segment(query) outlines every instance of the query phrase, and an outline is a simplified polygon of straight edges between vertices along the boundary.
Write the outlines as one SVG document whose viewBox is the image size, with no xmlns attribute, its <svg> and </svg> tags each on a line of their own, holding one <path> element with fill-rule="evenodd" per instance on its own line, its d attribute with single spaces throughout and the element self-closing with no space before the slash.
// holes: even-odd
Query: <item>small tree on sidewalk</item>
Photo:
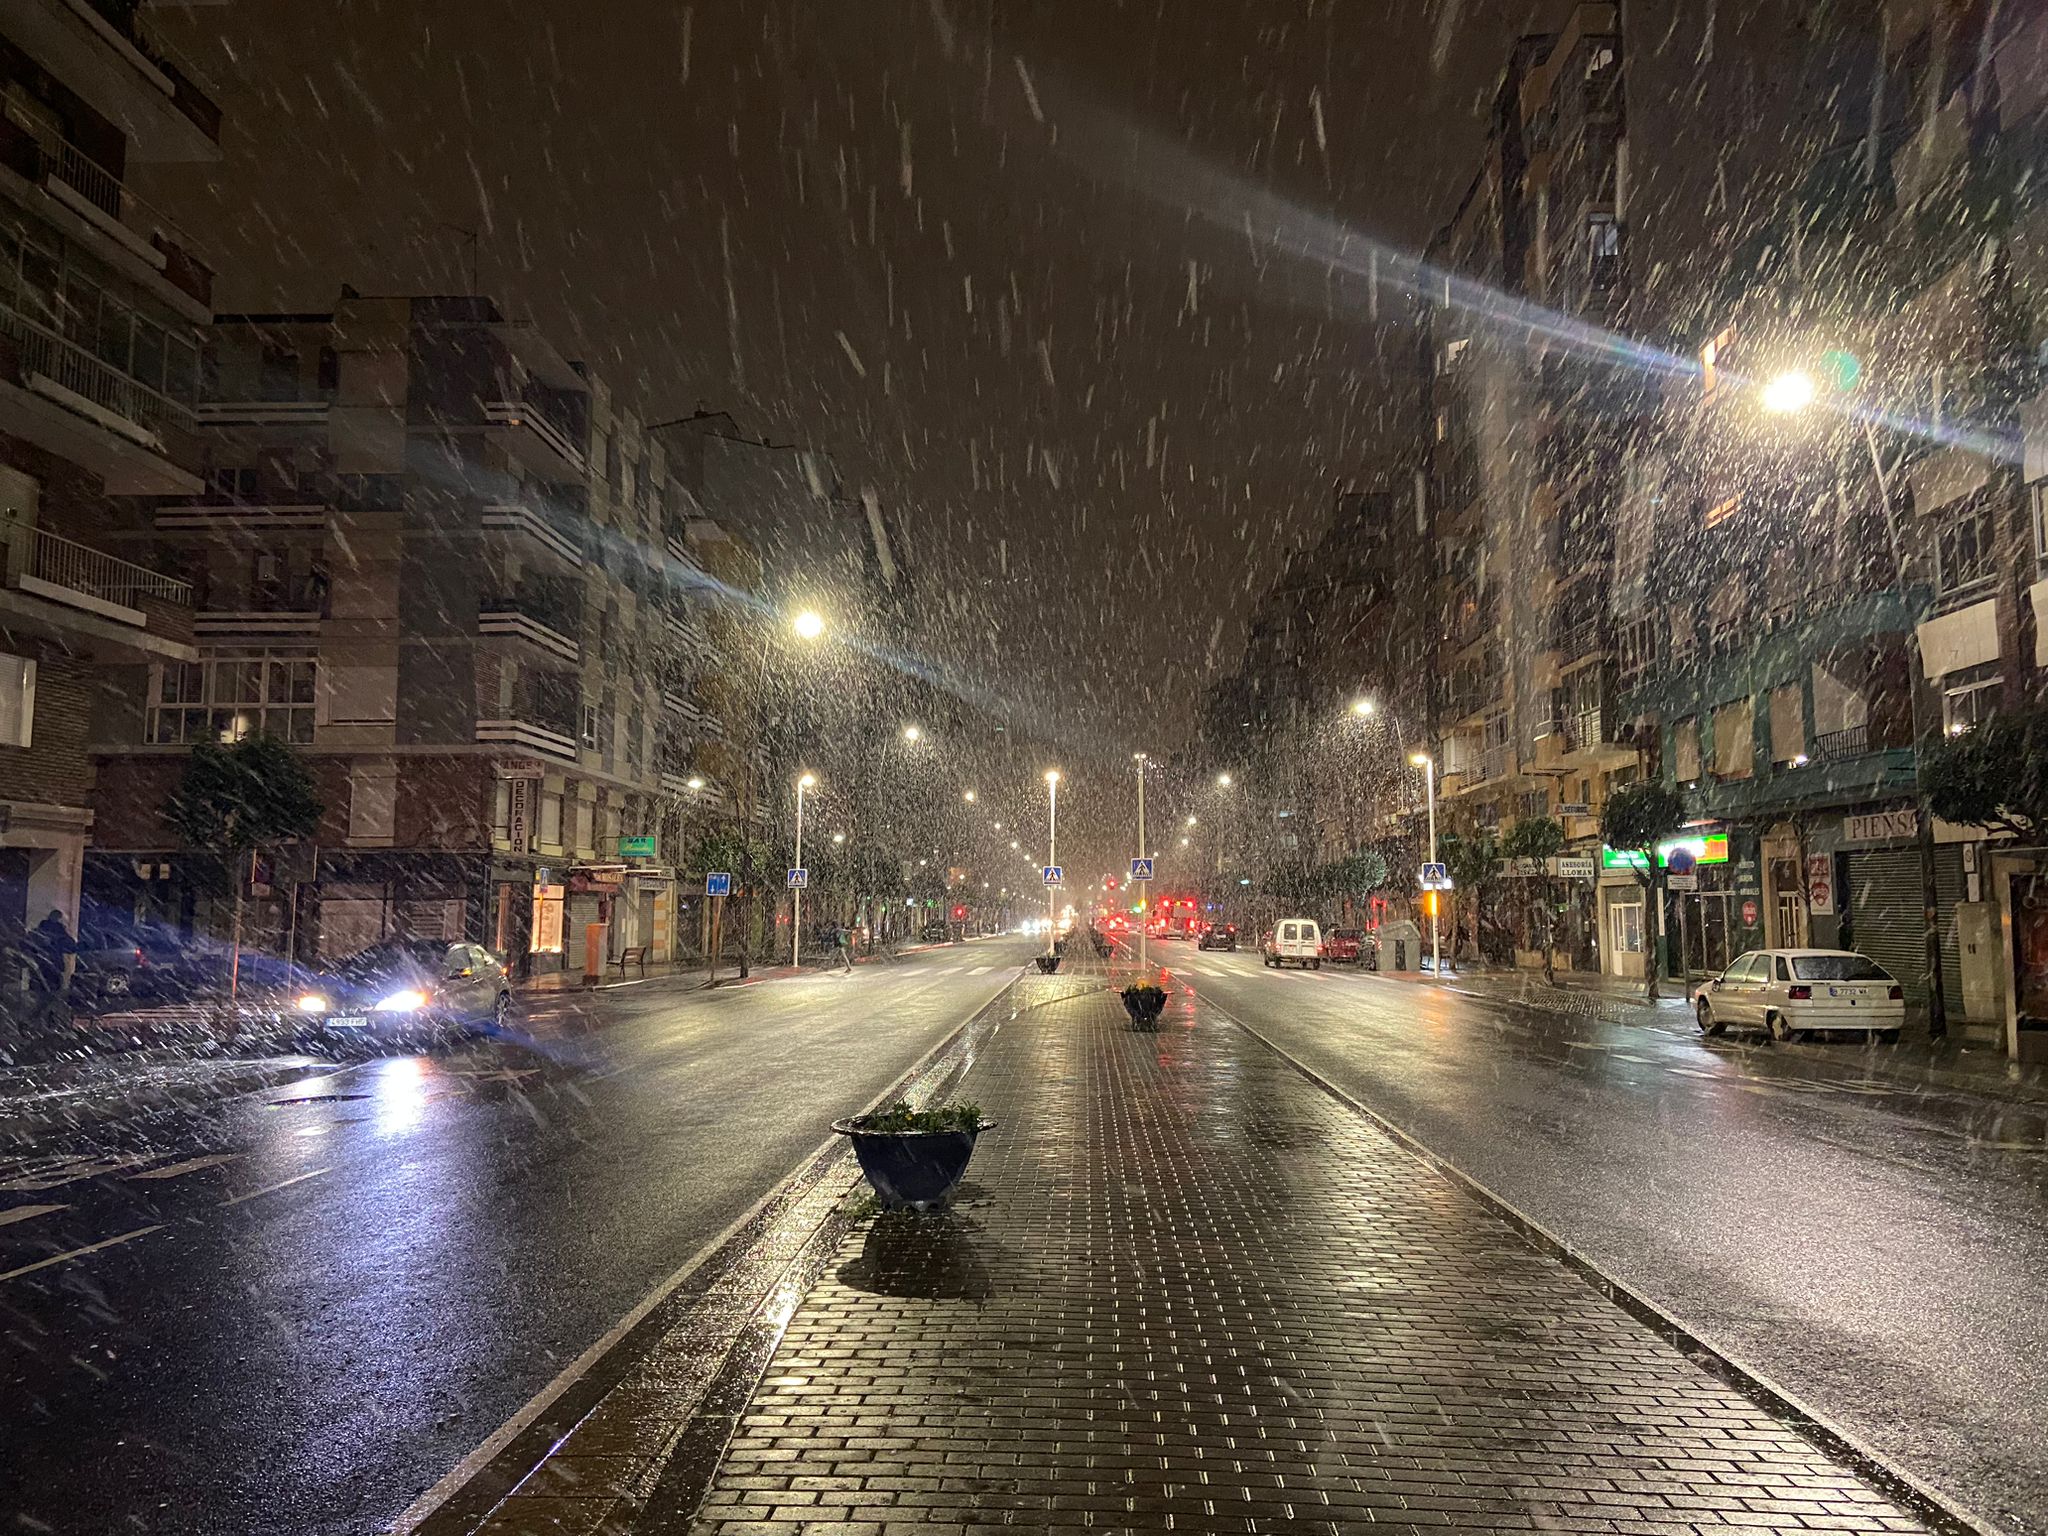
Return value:
<svg viewBox="0 0 2048 1536">
<path fill-rule="evenodd" d="M 1621 788 L 1610 794 L 1602 815 L 1602 837 L 1610 848 L 1640 856 L 1635 865 L 1635 876 L 1645 889 L 1648 918 L 1645 924 L 1645 998 L 1651 1000 L 1658 998 L 1658 957 L 1656 948 L 1663 905 L 1664 873 L 1657 856 L 1658 845 L 1676 835 L 1684 824 L 1684 802 L 1676 790 L 1660 783 L 1643 783 Z"/>
<path fill-rule="evenodd" d="M 192 750 L 178 788 L 166 807 L 166 820 L 190 847 L 214 854 L 227 875 L 232 891 L 230 998 L 237 997 L 244 905 L 253 858 L 313 834 L 323 808 L 305 762 L 290 746 L 275 737 L 258 734 L 225 746 L 202 742 Z"/>
<path fill-rule="evenodd" d="M 1481 953 L 1481 929 L 1484 896 L 1497 877 L 1500 852 L 1497 838 L 1482 831 L 1468 834 L 1448 833 L 1439 838 L 1439 856 L 1452 880 L 1454 889 L 1453 960 L 1457 958 L 1459 937 L 1469 916 L 1472 950 L 1476 959 Z"/>
<path fill-rule="evenodd" d="M 1534 864 L 1537 899 L 1536 939 L 1542 955 L 1542 969 L 1546 984 L 1554 983 L 1554 960 L 1553 956 L 1556 901 L 1553 879 L 1547 862 L 1561 851 L 1566 837 L 1562 824 L 1553 818 L 1540 816 L 1520 819 L 1501 838 L 1500 851 L 1503 859 L 1529 861 Z"/>
<path fill-rule="evenodd" d="M 1943 738 L 1925 748 L 1922 779 L 1932 813 L 1947 821 L 2008 833 L 2029 845 L 2048 835 L 2048 707 L 2037 707 L 2014 714 L 1994 716 L 1964 734 Z"/>
</svg>

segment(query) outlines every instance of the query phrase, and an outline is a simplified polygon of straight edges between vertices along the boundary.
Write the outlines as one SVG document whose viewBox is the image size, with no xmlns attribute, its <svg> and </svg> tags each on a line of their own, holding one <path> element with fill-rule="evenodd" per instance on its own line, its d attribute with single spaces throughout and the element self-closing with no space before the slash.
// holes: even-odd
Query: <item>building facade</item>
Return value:
<svg viewBox="0 0 2048 1536">
<path fill-rule="evenodd" d="M 78 925 L 87 845 L 96 831 L 90 744 L 109 686 L 156 666 L 189 664 L 196 656 L 191 587 L 155 564 L 134 536 L 136 499 L 190 493 L 200 487 L 194 413 L 212 278 L 187 235 L 128 184 L 143 162 L 205 162 L 219 157 L 220 110 L 151 45 L 132 0 L 84 6 L 29 0 L 0 16 L 0 552 L 0 950 L 11 975 L 23 930 L 54 910 Z"/>
</svg>

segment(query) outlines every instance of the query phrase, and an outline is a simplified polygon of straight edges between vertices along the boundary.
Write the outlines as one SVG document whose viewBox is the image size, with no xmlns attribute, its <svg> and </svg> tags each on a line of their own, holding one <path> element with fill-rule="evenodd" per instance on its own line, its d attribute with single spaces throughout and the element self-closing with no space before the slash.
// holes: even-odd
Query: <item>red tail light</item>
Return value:
<svg viewBox="0 0 2048 1536">
<path fill-rule="evenodd" d="M 1887 996 L 1889 1000 L 1899 1001 L 1903 1001 L 1903 986 L 1895 984 L 1888 988 Z"/>
<path fill-rule="evenodd" d="M 134 950 L 134 957 L 137 963 L 138 967 L 146 967 L 148 963 L 144 952 L 142 948 L 138 947 Z"/>
<path fill-rule="evenodd" d="M 1788 998 L 1792 1000 L 1809 1000 L 1812 996 L 1812 987 L 1805 985 L 1793 985 L 1788 990 Z"/>
</svg>

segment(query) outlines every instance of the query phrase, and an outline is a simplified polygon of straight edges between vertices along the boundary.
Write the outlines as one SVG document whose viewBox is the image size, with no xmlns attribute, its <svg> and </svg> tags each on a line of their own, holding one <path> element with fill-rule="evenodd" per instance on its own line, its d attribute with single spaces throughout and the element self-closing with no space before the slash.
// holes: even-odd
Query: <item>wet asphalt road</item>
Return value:
<svg viewBox="0 0 2048 1536">
<path fill-rule="evenodd" d="M 1154 949 L 1182 980 L 1489 1188 L 1724 1351 L 1938 1489 L 2013 1532 L 2048 1532 L 2048 1115 L 1989 1086 L 1894 1065 L 1898 1052 L 1846 1043 L 1773 1046 L 1752 1040 L 1704 1041 L 1678 1017 L 1662 1028 L 1548 1013 L 1341 970 L 1268 972 L 1253 953 L 1203 953 L 1175 943 Z"/>
<path fill-rule="evenodd" d="M 1028 940 L 994 940 L 927 952 L 855 972 L 765 981 L 708 994 L 657 981 L 594 995 L 534 996 L 520 1022 L 532 1039 L 383 1058 L 184 1112 L 107 1118 L 24 1145 L 0 1133 L 0 1526 L 31 1532 L 377 1533 L 608 1329 L 816 1149 L 833 1118 L 861 1107 L 1004 986 L 1032 951 Z"/>
</svg>

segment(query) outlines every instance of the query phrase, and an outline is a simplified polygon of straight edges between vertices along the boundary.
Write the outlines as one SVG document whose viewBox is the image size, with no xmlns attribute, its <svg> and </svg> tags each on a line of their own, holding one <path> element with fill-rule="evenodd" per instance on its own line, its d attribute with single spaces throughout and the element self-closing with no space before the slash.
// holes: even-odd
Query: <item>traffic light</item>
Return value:
<svg viewBox="0 0 2048 1536">
<path fill-rule="evenodd" d="M 963 905 L 955 905 L 952 909 L 952 918 L 957 921 L 964 920 L 967 916 L 967 908 Z"/>
</svg>

